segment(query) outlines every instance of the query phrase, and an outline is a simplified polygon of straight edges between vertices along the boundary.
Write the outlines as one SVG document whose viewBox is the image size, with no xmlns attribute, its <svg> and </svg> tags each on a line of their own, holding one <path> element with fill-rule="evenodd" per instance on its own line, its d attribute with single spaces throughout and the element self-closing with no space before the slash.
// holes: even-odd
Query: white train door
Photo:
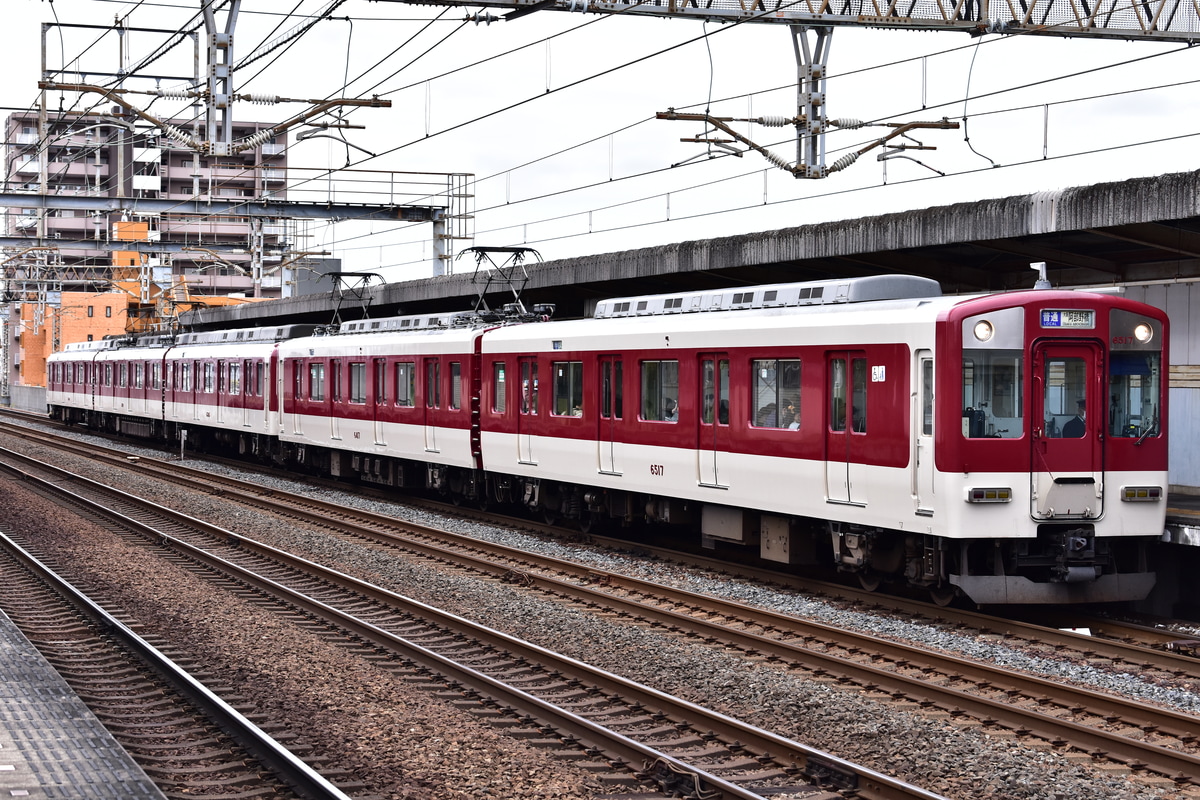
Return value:
<svg viewBox="0 0 1200 800">
<path fill-rule="evenodd" d="M 915 416 L 914 424 L 915 440 L 914 475 L 914 496 L 916 500 L 917 515 L 932 516 L 935 508 L 933 435 L 934 413 L 934 363 L 930 350 L 917 350 L 914 359 L 916 388 L 914 394 Z"/>
<path fill-rule="evenodd" d="M 828 502 L 866 505 L 866 472 L 863 460 L 866 451 L 867 417 L 867 360 L 863 352 L 828 353 L 827 359 L 828 401 L 828 420 L 826 428 L 826 489 Z"/>
<path fill-rule="evenodd" d="M 1102 383 L 1105 372 L 1102 349 L 1098 343 L 1078 340 L 1067 341 L 1043 340 L 1034 344 L 1034 381 L 1032 418 L 1037 421 L 1032 439 L 1031 488 L 1031 514 L 1036 519 L 1094 519 L 1102 516 L 1104 504 L 1102 436 L 1107 418 L 1107 394 Z"/>
<path fill-rule="evenodd" d="M 729 358 L 724 354 L 702 354 L 700 360 L 700 413 L 697 460 L 698 481 L 701 486 L 720 488 L 728 488 L 727 460 L 730 448 L 729 417 Z"/>
<path fill-rule="evenodd" d="M 606 474 L 622 475 L 621 459 L 616 440 L 617 429 L 623 416 L 623 362 L 619 356 L 601 356 L 600 361 L 600 387 L 601 395 L 599 428 L 597 440 L 598 448 L 599 471 Z"/>
<path fill-rule="evenodd" d="M 424 426 L 425 452 L 438 452 L 436 418 L 437 412 L 441 407 L 441 379 L 440 360 L 436 358 L 427 358 L 425 363 L 424 401 L 425 415 Z"/>
<path fill-rule="evenodd" d="M 538 373 L 536 360 L 532 358 L 521 358 L 519 362 L 521 398 L 517 418 L 517 435 L 518 463 L 536 465 L 537 463 L 533 447 L 533 433 L 538 417 Z"/>
<path fill-rule="evenodd" d="M 374 358 L 373 363 L 372 374 L 374 383 L 373 392 L 374 401 L 372 412 L 374 435 L 374 444 L 381 446 L 386 446 L 384 422 L 382 418 L 387 408 L 388 403 L 387 380 L 387 362 L 385 358 Z"/>
</svg>

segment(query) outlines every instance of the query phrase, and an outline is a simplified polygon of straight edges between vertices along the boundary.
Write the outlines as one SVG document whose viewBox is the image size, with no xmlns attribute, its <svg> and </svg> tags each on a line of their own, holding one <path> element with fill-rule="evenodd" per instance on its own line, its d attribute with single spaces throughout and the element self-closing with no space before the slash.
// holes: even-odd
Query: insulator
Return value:
<svg viewBox="0 0 1200 800">
<path fill-rule="evenodd" d="M 174 89 L 175 90 L 168 89 L 166 90 L 160 89 L 155 91 L 155 94 L 160 97 L 175 99 L 188 99 L 196 96 L 196 94 L 190 90 Z"/>
<path fill-rule="evenodd" d="M 161 125 L 163 131 L 167 136 L 180 142 L 195 147 L 196 143 L 188 134 L 179 128 L 164 121 Z"/>
<path fill-rule="evenodd" d="M 855 129 L 866 126 L 866 123 L 861 120 L 850 118 L 843 119 L 836 119 L 827 121 L 829 125 L 842 128 Z"/>
<path fill-rule="evenodd" d="M 253 103 L 267 105 L 276 104 L 282 101 L 279 96 L 259 93 L 252 93 L 248 95 L 242 95 L 242 99 L 246 99 Z"/>
<path fill-rule="evenodd" d="M 769 127 L 782 127 L 795 124 L 795 119 L 781 116 L 764 116 L 758 119 L 758 124 Z"/>
<path fill-rule="evenodd" d="M 264 129 L 242 140 L 238 143 L 240 148 L 247 149 L 254 148 L 267 141 L 274 135 L 274 129 Z"/>
<path fill-rule="evenodd" d="M 851 152 L 835 161 L 833 165 L 828 168 L 829 173 L 840 171 L 850 166 L 858 159 L 860 154 L 857 152 Z"/>
<path fill-rule="evenodd" d="M 763 152 L 765 158 L 774 165 L 786 171 L 791 171 L 792 168 L 789 162 L 771 151 L 765 150 Z"/>
</svg>

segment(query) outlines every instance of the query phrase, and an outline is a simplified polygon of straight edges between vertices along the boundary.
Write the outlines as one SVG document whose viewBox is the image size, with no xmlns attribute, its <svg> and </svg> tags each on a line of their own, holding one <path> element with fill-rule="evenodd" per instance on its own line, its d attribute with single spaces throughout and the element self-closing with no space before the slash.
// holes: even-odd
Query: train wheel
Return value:
<svg viewBox="0 0 1200 800">
<path fill-rule="evenodd" d="M 942 607 L 947 606 L 954 600 L 957 595 L 957 588 L 953 585 L 947 584 L 943 585 L 930 587 L 929 591 L 931 598 L 935 604 Z"/>
<path fill-rule="evenodd" d="M 877 591 L 882 581 L 881 577 L 874 573 L 859 571 L 856 575 L 861 587 L 868 592 L 872 592 Z"/>
</svg>

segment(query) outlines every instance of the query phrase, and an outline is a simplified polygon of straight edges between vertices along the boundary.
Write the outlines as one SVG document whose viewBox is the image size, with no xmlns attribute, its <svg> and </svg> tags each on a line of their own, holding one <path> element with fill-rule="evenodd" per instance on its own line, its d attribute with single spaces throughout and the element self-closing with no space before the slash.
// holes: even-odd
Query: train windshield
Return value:
<svg viewBox="0 0 1200 800">
<path fill-rule="evenodd" d="M 1110 436 L 1138 438 L 1144 435 L 1158 435 L 1159 403 L 1161 392 L 1161 355 L 1156 352 L 1113 352 L 1110 359 L 1108 425 Z"/>
<path fill-rule="evenodd" d="M 1022 366 L 1023 360 L 1021 350 L 972 350 L 964 353 L 962 377 L 963 402 L 962 433 L 967 438 L 1020 438 L 1024 432 L 1024 411 L 1022 407 Z"/>
</svg>

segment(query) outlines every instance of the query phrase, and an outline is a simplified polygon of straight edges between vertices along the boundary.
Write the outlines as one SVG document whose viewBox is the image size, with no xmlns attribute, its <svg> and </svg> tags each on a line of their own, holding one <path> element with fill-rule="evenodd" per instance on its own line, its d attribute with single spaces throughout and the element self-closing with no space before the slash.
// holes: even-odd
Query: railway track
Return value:
<svg viewBox="0 0 1200 800">
<path fill-rule="evenodd" d="M 454 692 L 457 702 L 512 728 L 515 735 L 535 738 L 593 760 L 596 768 L 612 771 L 611 783 L 656 784 L 661 791 L 689 796 L 744 798 L 801 796 L 815 800 L 834 799 L 845 791 L 862 798 L 936 798 L 936 795 L 659 692 L 415 602 L 318 565 L 52 467 L 26 461 L 24 480 L 38 483 L 42 490 L 69 493 L 71 502 L 113 519 L 160 547 L 261 593 L 272 604 L 282 603 L 328 625 L 331 634 L 343 638 L 348 633 L 399 660 L 396 667 L 441 693 Z M 5 462 L 24 460 L 15 454 L 4 453 Z"/>
<path fill-rule="evenodd" d="M 222 699 L 191 674 L 4 534 L 0 533 L 0 606 L 45 657 L 168 798 L 215 797 L 232 792 L 244 796 L 245 786 L 254 786 L 260 796 L 317 800 L 351 800 L 342 788 L 335 785 L 300 760 L 231 705 L 237 698 Z"/>
<path fill-rule="evenodd" d="M 391 518 L 363 514 L 301 498 L 265 497 L 258 488 L 237 488 L 222 477 L 222 496 L 263 507 L 313 526 L 338 527 L 342 535 L 364 536 L 461 568 L 490 574 L 564 597 L 576 603 L 726 647 L 736 647 L 747 655 L 810 670 L 814 675 L 856 684 L 868 691 L 889 694 L 957 717 L 972 716 L 983 724 L 1042 739 L 1168 777 L 1182 785 L 1194 785 L 1193 775 L 1200 774 L 1194 735 L 1196 717 L 1146 705 L 960 659 L 932 654 L 921 648 L 856 635 L 737 604 L 729 604 L 573 564 L 501 548 L 438 531 L 419 533 Z M 1167 669 L 1172 675 L 1195 674 L 1195 662 L 1173 654 L 1114 644 L 1127 664 L 1138 669 Z M 1143 658 L 1165 659 L 1166 667 L 1147 665 Z M 202 474 L 187 479 L 205 484 L 213 476 Z M 182 478 L 176 465 L 166 466 L 175 481 Z M 448 553 L 447 542 L 467 552 Z M 140 460 L 137 469 L 160 469 Z"/>
<path fill-rule="evenodd" d="M 1139 671 L 1160 670 L 1180 678 L 1200 677 L 1200 643 L 1187 634 L 1074 611 L 1040 612 L 1037 622 L 1024 618 L 1019 609 L 1001 616 L 868 591 L 838 583 L 708 557 L 592 533 L 585 536 L 589 543 L 616 550 L 634 548 L 648 555 L 725 575 L 733 575 L 814 596 L 846 602 L 857 608 L 900 615 L 958 629 L 971 629 L 1018 647 L 1049 652 L 1077 651 L 1082 659 L 1101 659 Z M 26 427 L 0 424 L 0 429 L 34 442 L 164 478 L 178 484 L 251 503 L 280 514 L 282 505 L 267 502 L 271 496 L 288 494 L 272 489 L 265 489 L 248 480 L 215 474 L 201 467 L 190 467 L 178 461 L 140 458 L 106 446 L 63 437 Z M 556 538 L 580 535 L 577 531 L 417 497 L 404 500 L 407 504 L 487 524 L 528 531 Z M 323 504 L 306 499 L 314 513 L 308 520 L 345 514 L 348 509 L 336 503 Z M 347 484 L 319 479 L 303 479 L 316 487 L 346 492 Z M 205 459 L 243 470 L 251 468 L 243 461 L 205 455 Z M 394 502 L 395 497 L 369 488 L 355 487 L 357 492 Z M 264 473 L 297 481 L 295 474 L 258 466 Z M 33 415 L 18 413 L 14 417 L 28 421 Z M 289 503 L 296 504 L 302 496 L 295 494 Z M 1089 634 L 1077 633 L 1071 629 L 1088 629 Z M 38 424 L 58 426 L 43 419 Z M 256 504 L 254 496 L 265 498 Z M 386 523 L 397 524 L 390 516 Z"/>
</svg>

